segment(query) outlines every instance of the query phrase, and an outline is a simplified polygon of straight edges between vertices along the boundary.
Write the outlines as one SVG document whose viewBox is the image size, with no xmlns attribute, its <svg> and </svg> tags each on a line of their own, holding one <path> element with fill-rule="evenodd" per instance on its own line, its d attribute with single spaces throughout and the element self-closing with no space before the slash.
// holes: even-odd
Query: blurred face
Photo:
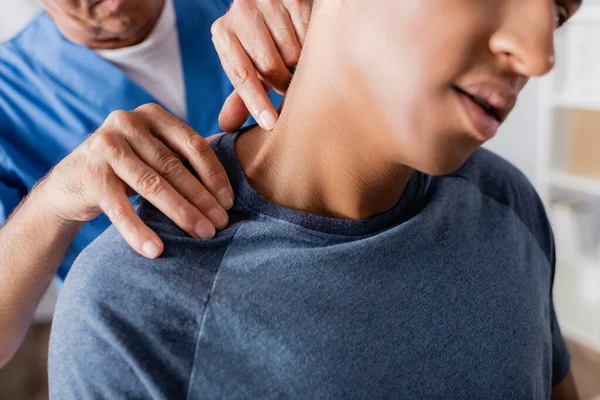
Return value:
<svg viewBox="0 0 600 400">
<path fill-rule="evenodd" d="M 550 71 L 554 64 L 554 33 L 578 8 L 580 1 L 571 0 L 333 0 L 337 8 L 330 14 L 332 39 L 335 55 L 344 67 L 337 71 L 345 82 L 347 96 L 356 107 L 353 111 L 363 129 L 373 131 L 374 126 L 380 133 L 375 139 L 383 157 L 430 174 L 447 174 L 457 169 L 477 147 L 493 137 L 514 106 L 518 95 L 530 77 L 542 75 Z M 329 0 L 322 0 L 315 5 L 326 9 Z"/>
<path fill-rule="evenodd" d="M 63 34 L 72 41 L 87 45 L 93 48 L 117 48 L 136 44 L 144 40 L 152 30 L 162 11 L 164 0 L 42 0 L 42 4 L 48 13 L 52 17 Z"/>
</svg>

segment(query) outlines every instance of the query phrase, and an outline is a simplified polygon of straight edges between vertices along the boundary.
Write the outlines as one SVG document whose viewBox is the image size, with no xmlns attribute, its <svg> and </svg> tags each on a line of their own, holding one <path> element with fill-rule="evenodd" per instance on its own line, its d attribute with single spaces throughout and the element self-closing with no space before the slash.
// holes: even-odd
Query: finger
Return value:
<svg viewBox="0 0 600 400">
<path fill-rule="evenodd" d="M 274 39 L 263 19 L 257 18 L 251 20 L 243 21 L 238 25 L 236 25 L 236 32 L 243 48 L 250 58 L 259 74 L 264 77 L 266 81 L 270 83 L 277 92 L 284 95 L 292 79 L 292 75 L 284 61 L 274 41 Z"/>
<path fill-rule="evenodd" d="M 211 147 L 205 139 L 188 125 L 157 105 L 147 105 L 138 108 L 134 112 L 138 113 L 152 133 L 166 145 L 190 162 L 203 184 L 216 199 L 223 208 L 230 209 L 234 202 L 234 193 L 224 168 Z"/>
<path fill-rule="evenodd" d="M 305 42 L 312 10 L 312 6 L 313 2 L 309 0 L 283 0 L 283 4 L 287 9 L 301 47 L 303 47 Z"/>
<path fill-rule="evenodd" d="M 215 233 L 215 229 L 212 223 L 206 218 L 191 204 L 184 198 L 163 178 L 155 171 L 139 159 L 132 149 L 125 142 L 119 155 L 115 155 L 109 158 L 110 165 L 117 176 L 174 222 L 179 227 L 193 237 L 198 237 L 204 239 L 211 239 Z"/>
<path fill-rule="evenodd" d="M 234 90 L 228 97 L 225 102 L 219 115 L 219 125 L 224 132 L 233 132 L 240 129 L 249 117 L 249 111 L 238 93 Z M 266 93 L 269 93 L 273 88 L 259 76 L 264 89 Z"/>
<path fill-rule="evenodd" d="M 278 116 L 273 105 L 262 86 L 255 67 L 242 46 L 236 36 L 230 33 L 219 25 L 213 25 L 213 41 L 225 72 L 236 90 L 246 106 L 250 113 L 263 129 L 272 130 L 275 126 Z"/>
<path fill-rule="evenodd" d="M 234 132 L 240 129 L 248 118 L 249 112 L 246 106 L 237 91 L 233 91 L 226 100 L 218 117 L 219 125 L 224 132 Z"/>
<path fill-rule="evenodd" d="M 105 193 L 104 200 L 100 202 L 100 207 L 123 237 L 126 242 L 134 251 L 147 258 L 154 259 L 160 256 L 164 249 L 163 243 L 155 232 L 145 225 L 135 211 L 129 199 L 124 190 L 114 190 L 109 193 Z"/>
<path fill-rule="evenodd" d="M 194 206 L 218 229 L 224 229 L 228 223 L 228 217 L 227 213 L 221 206 L 213 196 L 202 184 L 199 180 L 195 178 L 182 162 L 178 156 L 148 131 L 146 132 L 126 136 L 126 139 L 140 160 L 157 172 L 185 199 Z M 186 227 L 180 226 L 183 230 Z"/>
<path fill-rule="evenodd" d="M 294 68 L 297 64 L 300 58 L 301 48 L 293 23 L 287 10 L 280 0 L 275 1 L 261 3 L 265 23 L 278 50 L 288 70 Z"/>
<path fill-rule="evenodd" d="M 271 92 L 274 89 L 272 85 L 268 82 L 265 79 L 262 75 L 258 74 L 258 77 L 261 82 L 263 86 L 264 91 L 267 93 Z"/>
</svg>

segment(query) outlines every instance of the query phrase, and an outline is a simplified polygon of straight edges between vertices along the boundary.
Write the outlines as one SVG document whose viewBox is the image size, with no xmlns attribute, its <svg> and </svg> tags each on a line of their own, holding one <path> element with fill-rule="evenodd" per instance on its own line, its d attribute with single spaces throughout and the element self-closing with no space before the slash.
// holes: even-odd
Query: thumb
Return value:
<svg viewBox="0 0 600 400">
<path fill-rule="evenodd" d="M 241 98 L 235 90 L 227 98 L 219 115 L 219 120 L 218 118 L 219 125 L 224 132 L 233 132 L 240 129 L 241 127 L 248 118 L 250 114 L 246 106 Z"/>
</svg>

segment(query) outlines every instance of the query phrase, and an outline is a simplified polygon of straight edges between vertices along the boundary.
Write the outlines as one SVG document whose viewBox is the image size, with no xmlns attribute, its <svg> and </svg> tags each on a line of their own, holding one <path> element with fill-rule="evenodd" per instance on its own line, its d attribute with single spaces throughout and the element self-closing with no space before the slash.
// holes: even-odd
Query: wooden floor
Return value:
<svg viewBox="0 0 600 400">
<path fill-rule="evenodd" d="M 15 357 L 4 369 L 0 370 L 0 400 L 43 400 L 48 398 L 47 387 L 47 348 L 50 330 L 49 325 L 39 325 L 32 327 L 23 345 Z M 572 371 L 577 385 L 581 400 L 600 400 L 600 354 L 571 341 L 567 341 L 572 356 Z"/>
</svg>

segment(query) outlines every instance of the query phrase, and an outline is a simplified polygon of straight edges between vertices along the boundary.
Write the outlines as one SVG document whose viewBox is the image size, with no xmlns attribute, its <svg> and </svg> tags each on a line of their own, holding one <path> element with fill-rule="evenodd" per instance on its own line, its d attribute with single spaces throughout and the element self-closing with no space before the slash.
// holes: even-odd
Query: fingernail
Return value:
<svg viewBox="0 0 600 400">
<path fill-rule="evenodd" d="M 233 207 L 234 201 L 233 197 L 229 189 L 225 188 L 224 188 L 222 189 L 221 189 L 216 193 L 217 199 L 221 206 L 227 210 Z"/>
<path fill-rule="evenodd" d="M 207 222 L 202 221 L 196 225 L 195 232 L 200 239 L 205 239 L 205 240 L 213 238 L 215 234 L 215 229 L 213 225 Z"/>
<path fill-rule="evenodd" d="M 143 245 L 142 249 L 144 253 L 147 257 L 152 259 L 157 258 L 160 252 L 160 248 L 155 242 L 150 240 L 151 241 L 146 241 Z"/>
<path fill-rule="evenodd" d="M 207 213 L 207 216 L 211 222 L 213 222 L 218 229 L 222 229 L 226 227 L 228 223 L 228 217 L 227 213 L 223 210 L 219 208 L 215 208 Z"/>
<path fill-rule="evenodd" d="M 273 130 L 275 126 L 277 119 L 277 115 L 273 112 L 269 110 L 266 110 L 261 112 L 259 116 L 261 124 L 263 128 L 269 130 Z"/>
</svg>

